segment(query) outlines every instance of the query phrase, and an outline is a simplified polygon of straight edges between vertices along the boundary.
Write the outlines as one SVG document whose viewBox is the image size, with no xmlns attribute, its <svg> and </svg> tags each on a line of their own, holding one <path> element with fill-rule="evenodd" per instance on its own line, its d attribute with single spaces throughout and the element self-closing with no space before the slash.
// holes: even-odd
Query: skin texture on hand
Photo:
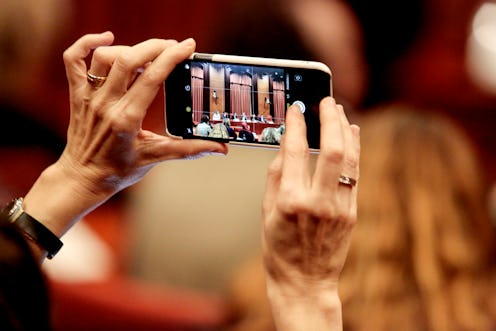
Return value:
<svg viewBox="0 0 496 331">
<path fill-rule="evenodd" d="M 213 153 L 227 154 L 227 145 L 217 142 L 201 140 L 185 140 L 173 138 L 142 129 L 142 123 L 148 109 L 166 78 L 177 64 L 191 55 L 195 48 L 194 39 L 188 39 L 180 43 L 172 40 L 151 39 L 133 46 L 110 46 L 114 39 L 113 33 L 84 35 L 63 53 L 70 93 L 70 121 L 67 133 L 67 144 L 59 160 L 43 172 L 24 199 L 24 209 L 58 236 L 63 235 L 74 223 L 119 191 L 139 181 L 155 165 L 166 160 L 197 157 Z M 102 87 L 96 88 L 87 83 L 87 70 L 96 76 L 108 76 Z M 86 65 L 86 59 L 94 49 L 90 70 Z"/>
<path fill-rule="evenodd" d="M 311 173 L 308 145 L 304 139 L 306 130 L 303 115 L 295 106 L 288 110 L 286 121 L 287 129 L 278 155 L 269 169 L 265 194 L 263 202 L 263 214 L 264 224 L 262 241 L 269 299 L 270 299 L 276 325 L 279 330 L 342 330 L 341 305 L 337 291 L 339 277 L 346 258 L 351 233 L 356 220 L 356 212 L 357 186 L 351 187 L 337 183 L 340 174 L 358 179 L 359 171 L 359 128 L 348 123 L 342 107 L 331 98 L 326 98 L 321 102 L 320 109 L 321 131 L 321 147 L 314 173 Z"/>
</svg>

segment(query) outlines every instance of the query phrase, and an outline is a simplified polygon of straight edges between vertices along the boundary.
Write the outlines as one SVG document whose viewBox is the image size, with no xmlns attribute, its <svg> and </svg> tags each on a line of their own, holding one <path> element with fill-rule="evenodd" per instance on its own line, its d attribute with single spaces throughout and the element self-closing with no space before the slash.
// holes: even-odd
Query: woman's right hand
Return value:
<svg viewBox="0 0 496 331">
<path fill-rule="evenodd" d="M 351 233 L 357 217 L 357 187 L 353 185 L 345 185 L 339 182 L 341 175 L 358 180 L 359 172 L 359 127 L 348 123 L 342 107 L 331 98 L 325 98 L 320 105 L 321 137 L 320 150 L 315 169 L 312 174 L 309 159 L 310 155 L 306 138 L 306 128 L 304 118 L 297 106 L 289 107 L 286 118 L 286 130 L 279 153 L 269 169 L 265 194 L 263 202 L 263 250 L 268 292 L 277 328 L 281 330 L 341 330 L 341 304 L 337 293 L 339 277 L 347 255 Z"/>
</svg>

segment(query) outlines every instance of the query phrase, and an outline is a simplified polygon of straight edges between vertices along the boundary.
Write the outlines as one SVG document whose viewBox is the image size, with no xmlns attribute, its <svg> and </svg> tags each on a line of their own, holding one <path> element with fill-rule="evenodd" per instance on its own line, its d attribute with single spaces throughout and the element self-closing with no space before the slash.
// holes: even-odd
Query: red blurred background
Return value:
<svg viewBox="0 0 496 331">
<path fill-rule="evenodd" d="M 462 1 L 434 0 L 424 4 L 426 12 L 422 26 L 412 46 L 394 65 L 393 72 L 390 83 L 394 92 L 393 98 L 405 100 L 425 108 L 437 108 L 448 112 L 467 128 L 481 148 L 489 174 L 495 179 L 496 140 L 492 126 L 496 123 L 496 92 L 491 94 L 480 89 L 469 79 L 465 66 L 465 46 L 470 30 L 470 20 L 481 2 L 474 0 Z M 74 1 L 71 20 L 46 68 L 52 78 L 47 85 L 47 80 L 40 80 L 39 94 L 44 95 L 55 95 L 55 98 L 40 98 L 51 105 L 46 109 L 52 109 L 55 114 L 44 114 L 61 135 L 65 135 L 68 119 L 66 84 L 62 60 L 62 51 L 83 34 L 111 30 L 116 35 L 116 44 L 133 44 L 153 37 L 183 39 L 193 36 L 197 41 L 197 51 L 210 50 L 208 43 L 213 25 L 225 15 L 230 15 L 222 9 L 230 1 L 222 0 L 201 1 L 197 0 L 171 1 L 156 0 L 140 1 L 106 0 L 90 1 Z M 163 96 L 160 92 L 145 122 L 145 127 L 159 131 L 163 130 Z M 57 107 L 52 107 L 55 100 Z"/>
</svg>

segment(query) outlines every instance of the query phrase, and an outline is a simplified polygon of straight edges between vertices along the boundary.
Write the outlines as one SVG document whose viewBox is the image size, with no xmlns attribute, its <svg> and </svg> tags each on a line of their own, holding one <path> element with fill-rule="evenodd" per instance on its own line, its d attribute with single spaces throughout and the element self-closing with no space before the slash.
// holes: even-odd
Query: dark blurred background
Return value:
<svg viewBox="0 0 496 331">
<path fill-rule="evenodd" d="M 496 87 L 481 87 L 470 78 L 466 64 L 467 45 L 472 29 L 472 18 L 483 1 L 474 0 L 454 1 L 445 0 L 396 2 L 392 1 L 378 1 L 374 2 L 351 0 L 351 4 L 365 31 L 365 55 L 370 64 L 371 82 L 364 106 L 372 106 L 376 103 L 390 99 L 406 100 L 422 107 L 441 109 L 461 121 L 474 137 L 483 151 L 488 170 L 493 179 L 496 175 L 493 171 L 496 157 L 496 140 L 492 126 L 496 123 Z M 68 119 L 66 85 L 61 55 L 63 50 L 82 34 L 110 30 L 116 35 L 116 43 L 133 44 L 151 37 L 173 38 L 179 40 L 192 36 L 198 41 L 197 51 L 215 51 L 210 44 L 214 30 L 216 41 L 222 43 L 222 35 L 217 34 L 219 22 L 228 19 L 231 13 L 226 9 L 236 5 L 237 1 L 217 0 L 206 1 L 194 0 L 176 1 L 150 0 L 146 1 L 94 0 L 94 1 L 72 1 L 70 17 L 60 31 L 61 35 L 56 46 L 47 61 L 45 75 L 40 80 L 39 101 L 47 103 L 52 114 L 35 114 L 48 120 L 61 135 L 65 134 Z M 160 129 L 162 122 L 162 105 L 159 99 L 154 110 L 147 119 L 147 125 Z"/>
<path fill-rule="evenodd" d="M 363 70 L 345 61 L 332 63 L 314 48 L 303 49 L 309 36 L 290 23 L 293 16 L 328 27 L 343 39 L 318 40 L 319 47 L 337 52 L 350 41 L 338 14 L 335 20 L 323 18 L 312 11 L 298 10 L 288 13 L 278 0 L 178 0 L 1 0 L 0 5 L 0 65 L 2 69 L 0 127 L 1 134 L 0 177 L 0 197 L 2 201 L 24 195 L 41 170 L 55 160 L 63 148 L 69 117 L 67 85 L 62 57 L 63 51 L 82 35 L 110 30 L 116 35 L 115 44 L 131 45 L 150 38 L 197 39 L 197 51 L 312 59 L 327 62 L 334 74 L 336 98 L 347 106 L 346 112 L 359 115 L 390 101 L 409 103 L 422 111 L 438 111 L 448 114 L 469 132 L 481 153 L 489 180 L 496 182 L 496 82 L 496 18 L 494 1 L 466 0 L 345 1 L 327 0 L 347 7 L 363 38 L 358 58 L 363 58 L 366 76 L 354 98 L 347 98 L 347 73 Z M 149 281 L 204 290 L 219 290 L 235 263 L 259 246 L 259 210 L 250 206 L 258 206 L 263 191 L 266 166 L 274 156 L 270 152 L 233 150 L 229 158 L 200 160 L 193 163 L 172 162 L 156 168 L 126 199 L 111 201 L 88 216 L 86 221 L 108 247 L 94 246 L 85 235 L 79 238 L 83 244 L 66 258 L 56 257 L 65 268 L 56 269 L 53 290 L 61 330 L 89 329 L 97 330 L 95 323 L 121 330 L 132 329 L 162 329 L 164 325 L 199 325 L 217 327 L 224 317 L 219 299 L 188 292 L 163 292 L 164 288 L 149 287 Z M 159 93 L 146 118 L 144 128 L 164 133 L 163 93 Z M 79 287 L 61 280 L 65 272 L 78 274 Z M 97 282 L 87 283 L 84 274 L 103 268 Z M 137 276 L 146 281 L 145 289 L 128 280 L 128 275 Z M 474 22 L 474 17 L 483 4 L 488 10 Z M 137 234 L 141 247 L 135 247 L 130 239 Z M 128 202 L 135 208 L 130 213 L 122 202 Z M 77 238 L 66 238 L 66 243 L 78 242 Z M 216 198 L 217 206 L 204 198 Z M 102 258 L 110 250 L 109 262 Z M 79 262 L 80 269 L 73 267 L 72 262 Z M 228 205 L 226 197 L 235 197 Z M 320 0 L 300 1 L 306 4 Z M 82 233 L 74 228 L 71 233 Z"/>
</svg>

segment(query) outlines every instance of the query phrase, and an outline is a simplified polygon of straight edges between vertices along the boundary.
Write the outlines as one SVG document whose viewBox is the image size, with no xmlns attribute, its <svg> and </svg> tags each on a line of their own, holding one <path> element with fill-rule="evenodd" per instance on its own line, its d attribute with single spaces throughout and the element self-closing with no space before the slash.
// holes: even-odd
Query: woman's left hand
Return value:
<svg viewBox="0 0 496 331">
<path fill-rule="evenodd" d="M 25 198 L 25 205 L 42 218 L 50 229 L 58 235 L 62 234 L 78 219 L 105 201 L 115 193 L 139 181 L 154 165 L 166 160 L 185 158 L 194 158 L 211 153 L 227 154 L 227 144 L 203 140 L 185 140 L 158 134 L 142 129 L 142 124 L 147 111 L 167 77 L 177 64 L 189 57 L 195 49 L 195 42 L 191 38 L 179 43 L 173 40 L 151 39 L 133 46 L 110 46 L 114 39 L 113 33 L 108 33 L 84 35 L 63 53 L 70 93 L 70 121 L 67 136 L 67 145 L 59 160 L 45 171 Z M 93 83 L 87 73 L 101 78 L 101 87 Z M 87 68 L 86 59 L 92 51 L 91 67 Z M 55 208 L 45 208 L 53 204 Z"/>
</svg>

